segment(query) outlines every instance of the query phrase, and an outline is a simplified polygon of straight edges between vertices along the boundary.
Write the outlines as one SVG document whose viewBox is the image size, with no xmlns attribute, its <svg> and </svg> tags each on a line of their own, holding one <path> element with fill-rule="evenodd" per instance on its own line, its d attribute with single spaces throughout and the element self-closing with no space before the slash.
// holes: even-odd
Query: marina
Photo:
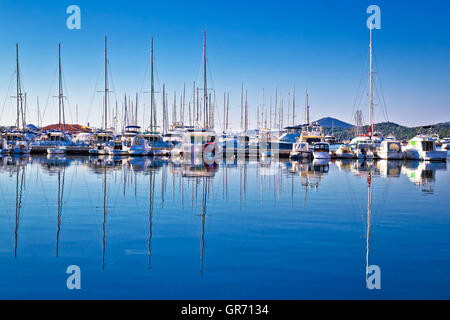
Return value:
<svg viewBox="0 0 450 320">
<path fill-rule="evenodd" d="M 195 3 L 183 1 L 161 2 L 96 0 L 70 4 L 36 1 L 25 4 L 8 0 L 0 2 L 0 17 L 5 29 L 0 55 L 0 300 L 152 300 L 145 310 L 161 311 L 168 320 L 193 316 L 284 319 L 280 312 L 305 310 L 294 300 L 450 300 L 450 214 L 448 199 L 450 184 L 449 62 L 450 48 L 445 41 L 450 34 L 443 4 L 426 3 L 426 7 L 387 1 L 367 6 L 358 2 L 318 1 Z M 165 306 L 161 300 L 175 300 Z"/>
</svg>

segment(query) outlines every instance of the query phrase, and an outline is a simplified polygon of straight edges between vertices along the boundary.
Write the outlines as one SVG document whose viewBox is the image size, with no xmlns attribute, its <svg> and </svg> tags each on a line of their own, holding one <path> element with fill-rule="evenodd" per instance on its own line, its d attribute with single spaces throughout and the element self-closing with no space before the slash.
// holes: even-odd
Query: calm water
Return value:
<svg viewBox="0 0 450 320">
<path fill-rule="evenodd" d="M 84 157 L 33 157 L 24 158 L 0 157 L 0 298 L 51 298 L 78 299 L 82 298 L 169 299 L 326 299 L 436 298 L 450 299 L 450 174 L 446 163 L 394 162 L 381 161 L 368 163 L 335 161 L 328 163 L 312 163 L 256 161 L 229 163 L 210 168 L 154 159 L 100 159 Z M 378 265 L 381 271 L 381 290 L 369 290 L 366 286 L 366 265 Z M 81 290 L 68 290 L 66 269 L 70 264 L 81 267 Z"/>
</svg>

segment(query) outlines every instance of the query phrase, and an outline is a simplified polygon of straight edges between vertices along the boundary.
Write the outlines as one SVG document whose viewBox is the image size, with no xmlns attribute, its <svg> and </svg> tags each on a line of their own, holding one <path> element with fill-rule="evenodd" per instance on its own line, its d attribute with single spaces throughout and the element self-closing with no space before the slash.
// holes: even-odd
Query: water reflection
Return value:
<svg viewBox="0 0 450 320">
<path fill-rule="evenodd" d="M 263 214 L 269 212 L 273 219 L 293 219 L 293 229 L 302 227 L 303 219 L 310 218 L 309 211 L 315 210 L 318 221 L 336 208 L 336 212 L 343 214 L 352 207 L 364 218 L 358 225 L 365 230 L 359 233 L 364 242 L 364 276 L 367 287 L 371 260 L 374 260 L 373 235 L 381 214 L 389 211 L 374 203 L 386 201 L 387 189 L 398 184 L 417 186 L 424 195 L 434 195 L 440 178 L 439 171 L 447 172 L 447 164 L 409 161 L 356 161 L 352 160 L 278 161 L 268 158 L 259 161 L 234 159 L 220 164 L 207 165 L 201 161 L 163 158 L 93 157 L 54 156 L 6 156 L 0 158 L 0 175 L 4 176 L 2 184 L 6 207 L 14 207 L 14 248 L 12 256 L 17 258 L 23 245 L 21 222 L 25 210 L 25 216 L 40 199 L 36 189 L 41 189 L 55 197 L 47 205 L 53 227 L 56 212 L 56 233 L 51 234 L 52 256 L 61 257 L 70 253 L 72 248 L 64 246 L 62 240 L 67 237 L 71 226 L 63 223 L 69 212 L 75 212 L 69 194 L 75 190 L 80 194 L 83 210 L 98 217 L 98 233 L 94 239 L 91 233 L 89 240 L 99 240 L 98 250 L 95 256 L 96 265 L 99 270 L 112 269 L 112 260 L 117 253 L 110 242 L 119 237 L 108 229 L 114 222 L 115 216 L 120 215 L 124 230 L 137 228 L 145 223 L 144 233 L 140 234 L 139 242 L 144 248 L 146 268 L 154 270 L 154 265 L 166 256 L 153 252 L 153 246 L 159 249 L 158 234 L 158 220 L 167 219 L 176 225 L 176 219 L 185 219 L 192 217 L 197 248 L 195 266 L 197 274 L 205 275 L 210 270 L 219 268 L 213 261 L 217 254 L 209 242 L 208 237 L 217 243 L 224 233 L 243 227 L 225 220 L 229 211 L 233 214 L 240 211 L 252 225 L 259 225 L 258 213 Z M 231 229 L 219 232 L 214 229 L 214 224 L 230 223 Z M 278 224 L 265 226 L 265 231 L 277 229 Z M 84 226 L 94 223 L 83 219 Z M 174 237 L 171 230 L 165 237 Z M 339 204 L 344 200 L 349 200 L 345 205 Z M 177 252 L 177 243 L 171 252 Z M 310 243 L 306 241 L 300 244 L 305 246 Z M 28 201 L 24 211 L 24 199 Z M 272 239 L 269 233 L 266 239 Z"/>
</svg>

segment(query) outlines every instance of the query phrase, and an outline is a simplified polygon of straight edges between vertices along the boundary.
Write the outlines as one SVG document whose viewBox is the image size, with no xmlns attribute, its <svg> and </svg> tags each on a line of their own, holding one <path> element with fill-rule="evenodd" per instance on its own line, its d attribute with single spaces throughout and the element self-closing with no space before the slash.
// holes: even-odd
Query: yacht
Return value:
<svg viewBox="0 0 450 320">
<path fill-rule="evenodd" d="M 5 134 L 5 138 L 10 149 L 10 153 L 15 154 L 26 154 L 30 153 L 30 150 L 28 142 L 28 138 L 25 133 L 19 132 L 10 132 Z"/>
<path fill-rule="evenodd" d="M 330 146 L 328 143 L 324 142 L 319 142 L 312 145 L 313 151 L 313 158 L 316 159 L 325 159 L 323 160 L 329 159 L 331 158 L 330 153 Z"/>
<path fill-rule="evenodd" d="M 120 140 L 115 140 L 112 147 L 108 150 L 108 154 L 112 156 L 125 156 L 129 154 L 129 151 L 126 145 L 126 141 Z"/>
<path fill-rule="evenodd" d="M 450 138 L 444 138 L 440 140 L 442 141 L 442 143 L 441 148 L 446 150 L 450 150 Z"/>
<path fill-rule="evenodd" d="M 271 153 L 277 153 L 281 157 L 286 156 L 290 156 L 293 149 L 293 146 L 296 142 L 298 137 L 302 134 L 298 127 L 288 127 L 286 132 L 281 135 L 281 136 L 274 140 L 270 141 L 269 146 Z"/>
<path fill-rule="evenodd" d="M 174 146 L 172 142 L 166 141 L 164 141 L 163 136 L 158 132 L 146 132 L 142 134 L 142 136 L 146 141 L 147 143 L 150 148 L 150 154 L 154 155 L 155 156 L 162 156 L 169 155 L 171 150 Z"/>
<path fill-rule="evenodd" d="M 114 140 L 114 135 L 112 131 L 101 131 L 94 134 L 91 140 L 93 147 L 89 149 L 89 154 L 94 155 L 104 155 L 108 154 L 109 149 L 113 146 Z"/>
<path fill-rule="evenodd" d="M 333 135 L 327 135 L 324 137 L 324 141 L 330 144 L 330 145 L 338 143 L 337 142 L 337 138 Z"/>
<path fill-rule="evenodd" d="M 447 157 L 447 151 L 441 150 L 436 150 L 436 144 L 434 139 L 426 135 L 418 135 L 409 141 L 408 145 L 403 147 L 404 154 L 406 159 L 414 160 L 435 161 L 445 161 Z"/>
<path fill-rule="evenodd" d="M 309 147 L 309 143 L 297 141 L 293 146 L 293 148 L 290 154 L 290 158 L 291 160 L 308 159 L 312 158 L 312 153 Z"/>
<path fill-rule="evenodd" d="M 335 156 L 338 158 L 345 159 L 349 159 L 354 158 L 354 155 L 351 148 L 348 144 L 342 144 L 342 146 L 341 144 L 337 150 L 336 149 Z"/>
<path fill-rule="evenodd" d="M 129 150 L 129 154 L 132 156 L 145 156 L 149 154 L 151 150 L 150 146 L 148 144 L 146 139 L 144 139 L 141 135 L 137 135 L 139 136 L 134 137 L 131 142 L 131 146 Z"/>
<path fill-rule="evenodd" d="M 63 131 L 51 131 L 44 133 L 40 136 L 38 140 L 35 141 L 30 144 L 31 152 L 47 152 L 48 148 L 68 147 L 71 143 L 71 137 Z"/>
<path fill-rule="evenodd" d="M 385 160 L 399 160 L 403 159 L 403 153 L 401 143 L 398 141 L 384 140 L 386 141 L 382 141 L 380 146 L 377 150 L 377 156 L 382 159 Z"/>
<path fill-rule="evenodd" d="M 218 146 L 215 142 L 216 140 L 216 135 L 214 131 L 210 129 L 190 129 L 185 132 L 181 146 L 181 156 L 203 156 L 204 148 L 205 150 L 206 145 L 212 143 Z"/>
<path fill-rule="evenodd" d="M 355 158 L 363 160 L 373 159 L 374 155 L 373 151 L 374 147 L 371 137 L 365 135 L 361 135 L 356 137 L 351 140 L 350 145 L 353 152 Z"/>
</svg>

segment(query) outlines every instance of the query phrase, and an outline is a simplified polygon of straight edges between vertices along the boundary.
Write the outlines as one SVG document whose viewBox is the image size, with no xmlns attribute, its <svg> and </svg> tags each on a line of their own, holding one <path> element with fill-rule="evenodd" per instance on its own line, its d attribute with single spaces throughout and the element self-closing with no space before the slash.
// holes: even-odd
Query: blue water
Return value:
<svg viewBox="0 0 450 320">
<path fill-rule="evenodd" d="M 449 208 L 450 174 L 446 163 L 394 162 L 381 161 L 368 163 L 335 161 L 328 163 L 308 163 L 256 161 L 230 163 L 211 168 L 170 162 L 170 160 L 136 159 L 101 160 L 85 157 L 32 157 L 24 158 L 0 157 L 0 299 L 300 299 L 450 299 L 450 212 Z M 366 285 L 366 257 L 369 265 L 379 265 L 381 289 L 369 290 Z M 81 290 L 69 290 L 66 285 L 68 265 L 78 265 L 81 270 Z"/>
</svg>

